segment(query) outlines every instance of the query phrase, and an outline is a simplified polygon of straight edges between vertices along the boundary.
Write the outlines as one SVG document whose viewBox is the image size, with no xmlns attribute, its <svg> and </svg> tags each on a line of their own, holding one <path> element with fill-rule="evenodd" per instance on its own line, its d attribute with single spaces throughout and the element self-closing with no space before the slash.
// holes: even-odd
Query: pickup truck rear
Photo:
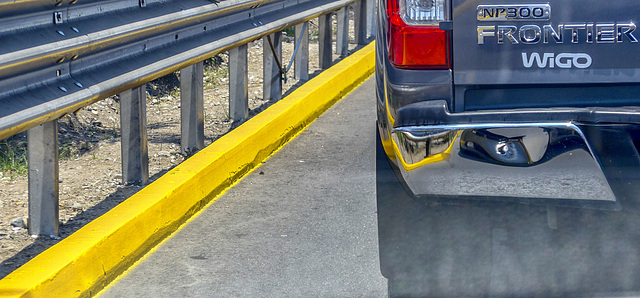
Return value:
<svg viewBox="0 0 640 298">
<path fill-rule="evenodd" d="M 383 275 L 389 279 L 390 294 L 411 294 L 417 283 L 420 295 L 558 295 L 640 290 L 640 281 L 629 282 L 608 276 L 608 286 L 591 288 L 601 276 L 594 265 L 584 265 L 582 273 L 571 265 L 540 269 L 538 262 L 526 265 L 541 271 L 522 279 L 527 292 L 506 280 L 504 293 L 488 286 L 497 282 L 490 272 L 505 270 L 493 262 L 484 274 L 479 272 L 480 265 L 464 269 L 464 273 L 477 272 L 467 279 L 459 276 L 454 280 L 481 284 L 484 290 L 445 291 L 437 281 L 443 279 L 435 255 L 468 261 L 469 255 L 455 253 L 431 243 L 435 241 L 449 242 L 452 236 L 422 234 L 419 223 L 431 222 L 425 229 L 452 224 L 447 220 L 432 222 L 445 206 L 462 209 L 452 217 L 488 212 L 495 218 L 504 215 L 506 208 L 517 208 L 508 218 L 519 212 L 541 212 L 547 230 L 535 235 L 541 237 L 565 229 L 576 235 L 590 235 L 569 218 L 595 214 L 616 217 L 615 223 L 640 222 L 635 214 L 640 214 L 640 36 L 640 0 L 562 0 L 534 1 L 464 0 L 378 0 L 376 69 L 379 146 L 377 161 L 377 182 L 381 264 Z M 489 255 L 495 256 L 496 244 L 502 239 L 519 249 L 516 255 L 522 257 L 540 254 L 526 250 L 521 241 L 509 242 L 512 236 L 530 232 L 516 230 L 508 237 L 494 229 L 513 229 L 510 225 L 500 228 L 494 222 L 485 227 L 472 224 L 464 229 L 490 233 Z M 542 283 L 544 272 L 565 278 L 579 274 L 580 283 Z M 640 234 L 631 230 L 617 231 L 612 226 L 611 231 L 637 241 Z M 636 274 L 640 269 L 640 261 L 625 264 L 630 267 L 626 274 Z M 503 220 L 524 226 L 536 225 L 518 221 L 528 216 Z M 560 241 L 545 248 L 553 255 L 555 245 L 578 245 Z M 551 258 L 540 261 L 563 265 L 566 261 Z M 589 256 L 607 258 L 601 253 L 590 251 Z M 450 259 L 452 268 L 460 265 Z M 528 206 L 526 211 L 517 206 Z"/>
</svg>

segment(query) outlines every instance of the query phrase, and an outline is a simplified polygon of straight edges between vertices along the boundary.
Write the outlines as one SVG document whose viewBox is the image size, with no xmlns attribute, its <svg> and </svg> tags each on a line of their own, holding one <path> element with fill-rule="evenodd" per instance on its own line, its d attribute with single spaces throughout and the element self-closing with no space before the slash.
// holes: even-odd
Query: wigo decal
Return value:
<svg viewBox="0 0 640 298">
<path fill-rule="evenodd" d="M 588 68 L 592 63 L 592 57 L 585 53 L 561 53 L 557 54 L 553 53 L 534 53 L 536 52 L 530 54 L 522 53 L 522 58 L 523 66 L 527 68 L 531 68 L 535 66 L 539 68 L 562 68 L 566 69 L 571 68 L 576 68 L 581 69 Z"/>
</svg>

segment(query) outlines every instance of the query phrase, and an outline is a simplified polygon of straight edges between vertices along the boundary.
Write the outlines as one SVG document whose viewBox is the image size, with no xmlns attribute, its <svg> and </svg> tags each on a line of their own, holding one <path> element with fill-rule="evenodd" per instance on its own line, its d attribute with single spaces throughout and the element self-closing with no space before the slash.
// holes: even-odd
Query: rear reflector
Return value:
<svg viewBox="0 0 640 298">
<path fill-rule="evenodd" d="M 439 21 L 446 21 L 448 17 L 446 11 L 445 0 L 389 0 L 387 11 L 389 19 L 389 35 L 387 41 L 388 52 L 390 61 L 397 67 L 406 68 L 450 69 L 449 51 L 450 38 L 448 32 L 439 29 Z"/>
</svg>

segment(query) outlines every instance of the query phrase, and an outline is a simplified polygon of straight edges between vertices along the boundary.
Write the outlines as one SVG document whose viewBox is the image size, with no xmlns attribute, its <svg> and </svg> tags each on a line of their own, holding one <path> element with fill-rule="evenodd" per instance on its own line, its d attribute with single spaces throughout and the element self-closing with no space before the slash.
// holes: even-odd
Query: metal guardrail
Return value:
<svg viewBox="0 0 640 298">
<path fill-rule="evenodd" d="M 224 51 L 230 50 L 230 115 L 236 120 L 245 120 L 248 114 L 247 43 L 269 35 L 272 42 L 264 47 L 264 99 L 279 100 L 282 93 L 282 77 L 277 57 L 281 57 L 281 31 L 295 25 L 299 51 L 295 58 L 295 78 L 308 80 L 308 27 L 302 24 L 318 17 L 320 66 L 327 69 L 331 64 L 332 35 L 330 14 L 338 10 L 337 52 L 346 55 L 348 19 L 347 6 L 354 5 L 356 39 L 360 45 L 366 43 L 374 9 L 366 8 L 374 3 L 370 0 L 83 0 L 34 0 L 14 1 L 0 0 L 0 135 L 1 140 L 23 131 L 28 130 L 29 196 L 29 232 L 33 235 L 58 235 L 58 198 L 57 119 L 95 102 L 116 94 L 121 96 L 121 112 L 123 179 L 125 183 L 148 181 L 148 164 L 144 84 L 175 71 L 181 70 L 182 151 L 190 154 L 204 147 L 203 108 L 203 61 Z"/>
</svg>

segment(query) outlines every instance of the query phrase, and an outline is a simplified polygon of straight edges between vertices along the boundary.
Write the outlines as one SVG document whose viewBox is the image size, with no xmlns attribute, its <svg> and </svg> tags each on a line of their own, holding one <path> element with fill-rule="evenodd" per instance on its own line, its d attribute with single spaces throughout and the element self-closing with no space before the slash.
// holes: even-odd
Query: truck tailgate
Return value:
<svg viewBox="0 0 640 298">
<path fill-rule="evenodd" d="M 504 107 L 611 105 L 622 105 L 638 102 L 640 77 L 640 28 L 636 28 L 640 15 L 640 0 L 619 0 L 615 1 L 589 0 L 512 1 L 480 0 L 470 1 L 453 0 L 453 66 L 456 102 L 456 111 Z M 581 89 L 587 86 L 592 89 Z"/>
</svg>

